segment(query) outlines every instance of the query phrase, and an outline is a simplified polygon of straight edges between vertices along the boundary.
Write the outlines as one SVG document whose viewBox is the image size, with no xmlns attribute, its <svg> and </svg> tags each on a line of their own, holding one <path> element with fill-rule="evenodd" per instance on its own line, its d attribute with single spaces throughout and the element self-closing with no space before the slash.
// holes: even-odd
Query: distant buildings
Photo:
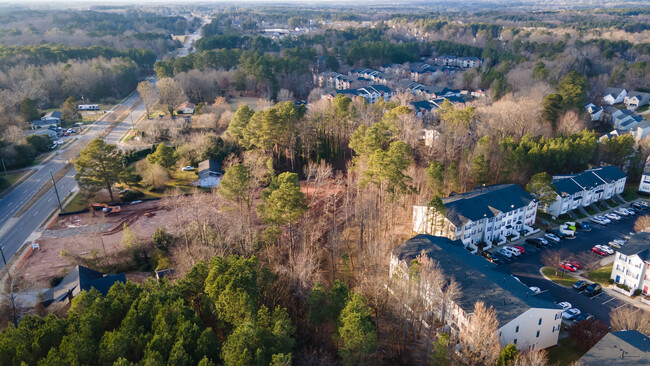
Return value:
<svg viewBox="0 0 650 366">
<path fill-rule="evenodd" d="M 454 66 L 464 68 L 477 68 L 482 66 L 483 62 L 480 58 L 474 57 L 462 57 L 450 55 L 441 55 L 434 58 L 434 62 L 438 65 L 450 66 Z"/>
<path fill-rule="evenodd" d="M 444 303 L 440 294 L 433 289 L 423 295 L 439 317 L 443 308 L 448 309 L 444 318 L 446 324 L 450 326 L 452 333 L 457 334 L 471 319 L 475 302 L 482 301 L 486 306 L 495 308 L 498 322 L 498 333 L 502 347 L 512 343 L 520 350 L 527 350 L 531 348 L 543 349 L 556 345 L 558 340 L 562 319 L 561 315 L 562 311 L 553 301 L 549 293 L 536 294 L 512 276 L 501 271 L 493 264 L 478 256 L 473 255 L 464 249 L 462 241 L 428 235 L 417 235 L 394 249 L 390 257 L 390 274 L 392 278 L 404 279 L 409 273 L 408 268 L 412 260 L 423 253 L 438 263 L 446 277 L 454 278 L 461 288 L 459 299 Z"/>
<path fill-rule="evenodd" d="M 56 127 L 60 126 L 62 118 L 62 112 L 58 111 L 52 111 L 45 114 L 40 120 L 32 121 L 31 124 L 32 129 L 45 128 Z"/>
<path fill-rule="evenodd" d="M 650 156 L 646 161 L 640 182 L 638 191 L 641 192 L 650 194 Z"/>
<path fill-rule="evenodd" d="M 636 366 L 647 366 L 650 362 L 650 339 L 643 334 L 635 330 L 624 330 L 608 333 L 584 355 L 575 364 L 587 366 L 611 366 L 615 365 Z"/>
<path fill-rule="evenodd" d="M 503 184 L 484 187 L 460 194 L 453 194 L 449 197 L 441 199 L 445 209 L 442 212 L 427 202 L 413 206 L 413 229 L 416 233 L 436 235 L 446 237 L 452 240 L 460 240 L 466 246 L 473 250 L 477 250 L 477 244 L 485 242 L 488 248 L 492 246 L 492 242 L 504 243 L 507 237 L 512 235 L 519 236 L 521 231 L 530 232 L 535 221 L 538 204 L 530 194 L 517 185 L 513 184 Z"/>
<path fill-rule="evenodd" d="M 615 251 L 615 259 L 610 277 L 615 283 L 624 285 L 628 287 L 630 297 L 639 288 L 644 295 L 649 295 L 650 281 L 648 275 L 650 272 L 650 233 L 644 232 L 636 233 L 625 245 Z"/>
<path fill-rule="evenodd" d="M 593 203 L 598 201 L 612 198 L 614 195 L 622 193 L 625 187 L 626 175 L 617 168 L 613 166 L 605 166 L 588 170 L 582 173 L 569 175 L 557 176 L 553 177 L 552 183 L 556 190 L 556 199 L 551 205 L 542 207 L 541 210 L 554 216 L 558 216 L 575 209 L 579 207 L 586 207 Z"/>
</svg>

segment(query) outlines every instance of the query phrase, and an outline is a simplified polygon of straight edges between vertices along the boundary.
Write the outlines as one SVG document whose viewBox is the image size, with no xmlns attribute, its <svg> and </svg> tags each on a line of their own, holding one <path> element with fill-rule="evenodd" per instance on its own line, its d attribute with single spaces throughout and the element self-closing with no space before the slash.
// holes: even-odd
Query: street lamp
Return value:
<svg viewBox="0 0 650 366">
<path fill-rule="evenodd" d="M 56 184 L 56 180 L 55 182 L 51 169 L 50 172 L 51 178 L 55 191 L 55 192 L 60 210 L 63 211 L 63 210 L 60 199 L 58 191 Z"/>
</svg>

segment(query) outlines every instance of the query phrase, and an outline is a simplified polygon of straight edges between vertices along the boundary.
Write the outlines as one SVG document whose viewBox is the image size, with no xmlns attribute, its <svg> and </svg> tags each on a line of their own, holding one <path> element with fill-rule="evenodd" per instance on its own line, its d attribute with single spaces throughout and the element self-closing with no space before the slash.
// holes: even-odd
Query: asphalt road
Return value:
<svg viewBox="0 0 650 366">
<path fill-rule="evenodd" d="M 40 226 L 58 207 L 54 188 L 52 188 L 38 200 L 24 213 L 19 217 L 13 217 L 50 178 L 50 169 L 54 174 L 63 167 L 74 149 L 79 149 L 103 132 L 111 123 L 110 118 L 105 118 L 113 112 L 109 111 L 106 116 L 94 123 L 85 135 L 78 135 L 78 140 L 36 171 L 31 177 L 16 187 L 0 200 L 0 246 L 3 250 L 6 259 L 8 262 L 34 232 L 41 230 Z M 105 141 L 113 144 L 117 143 L 124 134 L 145 112 L 144 104 L 140 103 L 131 113 L 104 138 Z M 77 186 L 74 176 L 77 172 L 73 169 L 57 182 L 57 187 L 61 200 L 65 199 Z M 119 105 L 131 109 L 140 99 L 138 92 L 134 92 Z M 184 47 L 179 53 L 186 55 L 190 52 L 191 42 L 201 37 L 198 31 L 189 37 Z M 0 269 L 5 267 L 0 260 Z"/>
<path fill-rule="evenodd" d="M 545 249 L 539 249 L 527 244 L 523 244 L 526 252 L 522 257 L 514 260 L 510 263 L 501 265 L 503 269 L 508 270 L 526 285 L 539 287 L 543 291 L 549 291 L 557 302 L 567 301 L 584 313 L 592 314 L 601 321 L 609 323 L 609 312 L 614 308 L 624 305 L 625 303 L 604 293 L 591 298 L 571 288 L 565 288 L 545 279 L 539 272 L 542 265 L 541 256 Z M 599 244 L 605 244 L 614 239 L 621 238 L 633 230 L 634 222 L 638 216 L 629 216 L 605 226 L 590 223 L 592 229 L 588 231 L 578 231 L 576 239 L 565 239 L 549 248 L 553 250 L 562 249 L 571 254 L 566 260 L 575 259 L 581 264 L 602 259 L 602 257 L 590 252 L 593 246 Z"/>
</svg>

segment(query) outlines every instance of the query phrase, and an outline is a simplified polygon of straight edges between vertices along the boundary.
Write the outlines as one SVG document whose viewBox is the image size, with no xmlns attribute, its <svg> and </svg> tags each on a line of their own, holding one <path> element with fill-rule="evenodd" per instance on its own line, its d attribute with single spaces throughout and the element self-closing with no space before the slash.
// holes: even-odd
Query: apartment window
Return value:
<svg viewBox="0 0 650 366">
<path fill-rule="evenodd" d="M 540 333 L 539 329 L 536 333 L 536 338 L 539 338 L 540 334 Z"/>
<path fill-rule="evenodd" d="M 542 318 L 540 318 L 538 322 L 538 325 L 541 325 L 542 323 Z"/>
<path fill-rule="evenodd" d="M 517 342 L 517 340 L 516 337 L 513 341 L 513 345 L 514 343 L 516 346 Z"/>
<path fill-rule="evenodd" d="M 515 333 L 518 333 L 519 329 L 519 326 L 516 326 Z"/>
</svg>

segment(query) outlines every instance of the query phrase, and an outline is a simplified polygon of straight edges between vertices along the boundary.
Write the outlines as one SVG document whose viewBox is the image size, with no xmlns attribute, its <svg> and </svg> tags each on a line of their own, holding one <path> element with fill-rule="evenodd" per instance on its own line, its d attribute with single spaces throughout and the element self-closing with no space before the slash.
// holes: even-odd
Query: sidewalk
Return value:
<svg viewBox="0 0 650 366">
<path fill-rule="evenodd" d="M 613 285 L 608 284 L 603 286 L 603 292 L 608 295 L 645 311 L 650 312 L 650 305 L 641 302 L 641 298 L 644 296 L 638 296 L 634 298 L 627 296 L 612 289 Z M 586 272 L 584 271 L 580 271 L 573 274 L 572 275 L 579 280 L 583 280 L 589 282 L 593 282 L 593 281 L 580 275 Z M 609 264 L 614 261 L 614 256 L 610 256 L 603 259 L 601 263 L 602 266 Z"/>
</svg>

